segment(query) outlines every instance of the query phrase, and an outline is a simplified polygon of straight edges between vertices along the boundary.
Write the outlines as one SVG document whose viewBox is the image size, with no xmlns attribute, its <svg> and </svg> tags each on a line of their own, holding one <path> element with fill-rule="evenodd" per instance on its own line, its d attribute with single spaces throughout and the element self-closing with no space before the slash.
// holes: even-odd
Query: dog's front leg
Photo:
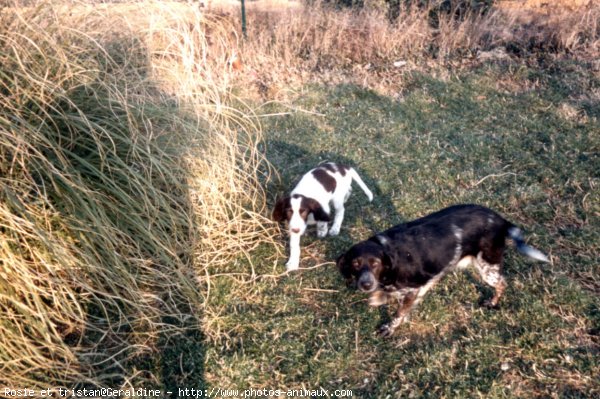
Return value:
<svg viewBox="0 0 600 399">
<path fill-rule="evenodd" d="M 327 236 L 328 228 L 328 223 L 323 221 L 318 221 L 317 224 L 317 237 L 322 238 Z"/>
<path fill-rule="evenodd" d="M 341 204 L 334 204 L 335 208 L 335 214 L 333 223 L 331 228 L 329 231 L 330 236 L 336 236 L 339 234 L 344 217 L 345 211 L 345 209 L 343 203 Z"/>
<path fill-rule="evenodd" d="M 290 257 L 286 265 L 286 269 L 289 271 L 295 270 L 299 268 L 300 254 L 300 239 L 301 235 L 294 233 L 290 235 Z"/>
<path fill-rule="evenodd" d="M 390 323 L 383 324 L 378 330 L 378 334 L 383 337 L 387 337 L 392 335 L 397 327 L 404 323 L 409 322 L 409 315 L 412 308 L 417 298 L 417 294 L 418 290 L 414 289 L 409 291 L 405 293 L 398 299 L 399 305 L 394 318 L 392 319 Z"/>
</svg>

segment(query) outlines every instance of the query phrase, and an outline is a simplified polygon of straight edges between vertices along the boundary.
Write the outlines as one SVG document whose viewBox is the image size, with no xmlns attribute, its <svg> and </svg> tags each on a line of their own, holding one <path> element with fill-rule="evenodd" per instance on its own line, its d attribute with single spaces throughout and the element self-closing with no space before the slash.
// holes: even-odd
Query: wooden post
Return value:
<svg viewBox="0 0 600 399">
<path fill-rule="evenodd" d="M 243 37 L 246 38 L 247 38 L 246 20 L 245 1 L 246 0 L 241 0 L 241 9 L 242 27 Z"/>
</svg>

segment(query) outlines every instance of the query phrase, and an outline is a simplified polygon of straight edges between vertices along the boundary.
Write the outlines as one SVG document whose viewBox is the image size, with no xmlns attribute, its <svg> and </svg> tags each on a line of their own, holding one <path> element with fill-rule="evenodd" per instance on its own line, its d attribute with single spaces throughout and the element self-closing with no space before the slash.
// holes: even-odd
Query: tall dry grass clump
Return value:
<svg viewBox="0 0 600 399">
<path fill-rule="evenodd" d="M 202 140 L 202 157 L 188 157 L 187 164 L 193 178 L 189 183 L 197 220 L 196 225 L 200 239 L 197 257 L 200 263 L 218 268 L 226 265 L 232 258 L 242 254 L 250 261 L 250 251 L 265 239 L 270 242 L 275 232 L 273 224 L 268 221 L 263 183 L 269 180 L 272 171 L 258 146 L 262 137 L 261 129 L 250 108 L 239 99 L 232 102 L 229 93 L 232 87 L 231 81 L 234 74 L 231 61 L 238 51 L 239 43 L 235 28 L 228 19 L 213 15 L 205 15 L 199 7 L 185 8 L 187 12 L 182 13 L 171 5 L 160 6 L 160 15 L 169 21 L 169 29 L 151 28 L 147 31 L 151 45 L 153 79 L 158 82 L 165 91 L 177 96 L 180 105 L 195 115 L 203 132 L 210 134 L 210 140 Z M 253 268 L 248 274 L 254 274 Z"/>
<path fill-rule="evenodd" d="M 326 3 L 312 2 L 302 8 L 273 7 L 270 11 L 264 7 L 250 8 L 248 12 L 248 40 L 244 42 L 243 55 L 245 61 L 258 76 L 259 80 L 268 83 L 278 80 L 289 80 L 291 75 L 301 76 L 303 71 L 315 72 L 315 76 L 326 77 L 331 70 L 351 71 L 353 76 L 375 75 L 394 69 L 393 62 L 406 61 L 414 68 L 439 66 L 476 57 L 479 52 L 502 47 L 515 57 L 526 57 L 540 52 L 560 56 L 576 54 L 588 60 L 597 58 L 600 41 L 600 5 L 591 2 L 579 8 L 551 7 L 532 9 L 504 7 L 493 7 L 487 11 L 440 9 L 435 2 L 430 2 L 428 7 L 418 6 L 416 2 L 400 2 L 393 14 L 398 16 L 390 20 L 390 12 L 379 2 L 366 2 L 363 8 L 336 8 Z M 229 11 L 233 21 L 240 22 L 237 8 Z M 370 72 L 361 72 L 364 68 Z"/>
<path fill-rule="evenodd" d="M 199 303 L 198 276 L 205 276 L 205 266 L 223 263 L 270 237 L 261 224 L 264 194 L 258 187 L 258 173 L 269 172 L 256 148 L 261 133 L 251 117 L 228 106 L 226 56 L 214 53 L 209 63 L 206 57 L 206 22 L 199 13 L 166 13 L 162 2 L 128 6 L 105 8 L 70 2 L 65 8 L 55 2 L 41 2 L 37 6 L 4 8 L 0 14 L 0 214 L 0 387 L 25 387 L 35 389 L 81 386 L 129 387 L 140 381 L 155 383 L 160 379 L 148 370 L 137 370 L 132 361 L 156 352 L 156 342 L 200 323 L 196 311 Z M 221 64 L 222 76 L 214 67 Z"/>
<path fill-rule="evenodd" d="M 428 26 L 427 12 L 416 7 L 406 8 L 405 13 L 395 24 L 389 22 L 385 13 L 379 10 L 361 9 L 362 10 L 336 9 L 324 4 L 314 4 L 298 10 L 257 11 L 249 14 L 248 27 L 248 41 L 245 45 L 244 54 L 247 58 L 257 57 L 256 65 L 268 64 L 269 68 L 275 67 L 277 71 L 288 69 L 293 71 L 303 67 L 320 71 L 333 67 L 351 67 L 358 64 L 375 63 L 403 55 L 420 54 L 430 41 L 427 34 Z"/>
<path fill-rule="evenodd" d="M 577 54 L 588 60 L 597 58 L 600 54 L 600 4 L 590 2 L 582 6 L 573 8 L 564 6 L 548 4 L 541 8 L 533 8 L 505 7 L 495 10 L 489 17 L 489 22 L 482 29 L 486 36 L 485 45 L 490 46 L 512 46 L 522 53 L 544 51 L 553 54 Z"/>
</svg>

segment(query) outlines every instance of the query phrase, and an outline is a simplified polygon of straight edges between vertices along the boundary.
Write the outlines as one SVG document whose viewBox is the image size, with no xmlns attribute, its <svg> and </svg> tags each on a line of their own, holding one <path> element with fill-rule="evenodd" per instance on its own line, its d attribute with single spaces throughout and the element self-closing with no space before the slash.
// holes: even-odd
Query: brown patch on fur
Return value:
<svg viewBox="0 0 600 399">
<path fill-rule="evenodd" d="M 396 319 L 406 317 L 408 316 L 414 304 L 417 297 L 418 290 L 415 290 L 408 293 L 403 297 L 397 310 L 395 315 Z"/>
<path fill-rule="evenodd" d="M 312 198 L 299 195 L 294 195 L 294 197 L 298 196 L 302 197 L 301 209 L 305 208 L 309 210 L 313 215 L 314 219 L 317 221 L 322 221 L 329 222 L 330 220 L 329 216 L 324 210 L 321 206 L 319 202 Z M 305 221 L 307 218 L 308 214 L 307 212 L 306 216 L 302 216 Z"/>
<path fill-rule="evenodd" d="M 336 186 L 336 182 L 335 178 L 330 175 L 327 171 L 321 168 L 318 168 L 314 170 L 313 169 L 312 173 L 317 181 L 324 187 L 326 191 L 331 192 L 335 190 Z"/>
<path fill-rule="evenodd" d="M 289 205 L 290 197 L 285 197 L 287 198 L 281 198 L 277 200 L 275 206 L 273 210 L 272 215 L 273 220 L 278 222 L 282 222 L 287 219 L 286 212 L 286 208 L 290 206 Z"/>
<path fill-rule="evenodd" d="M 339 173 L 343 176 L 346 176 L 345 175 L 350 168 L 349 166 L 341 164 L 339 164 L 331 162 L 325 162 L 327 163 L 320 164 L 319 167 L 323 168 L 333 173 Z"/>
<path fill-rule="evenodd" d="M 350 168 L 349 166 L 345 165 L 337 164 L 339 171 L 342 176 L 346 176 L 345 175 Z"/>
</svg>

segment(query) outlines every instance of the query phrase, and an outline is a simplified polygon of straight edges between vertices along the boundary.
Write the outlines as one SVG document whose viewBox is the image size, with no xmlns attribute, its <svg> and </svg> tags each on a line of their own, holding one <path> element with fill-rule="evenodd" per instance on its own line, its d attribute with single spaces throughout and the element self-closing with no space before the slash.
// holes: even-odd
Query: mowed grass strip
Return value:
<svg viewBox="0 0 600 399">
<path fill-rule="evenodd" d="M 279 170 L 282 180 L 267 187 L 272 199 L 285 193 L 306 170 L 327 159 L 353 164 L 376 195 L 371 205 L 357 188 L 350 197 L 341 236 L 319 240 L 310 234 L 303 237 L 301 267 L 309 269 L 283 277 L 285 256 L 277 256 L 266 246 L 254 252 L 256 272 L 265 276 L 247 284 L 232 275 L 213 279 L 212 294 L 207 303 L 206 329 L 218 329 L 221 337 L 209 343 L 205 357 L 208 385 L 245 387 L 353 389 L 355 397 L 474 397 L 590 397 L 599 393 L 598 376 L 599 287 L 597 256 L 600 244 L 598 229 L 598 131 L 597 98 L 589 97 L 598 87 L 598 80 L 581 65 L 565 62 L 549 73 L 512 65 L 484 67 L 466 75 L 444 80 L 421 74 L 410 75 L 405 90 L 393 98 L 351 85 L 305 87 L 293 100 L 294 107 L 308 112 L 289 113 L 289 107 L 274 106 L 264 112 L 285 112 L 284 116 L 265 119 L 267 159 Z M 478 304 L 492 292 L 471 272 L 450 275 L 432 290 L 413 315 L 412 322 L 400 328 L 392 339 L 376 338 L 374 329 L 387 317 L 384 309 L 368 308 L 365 296 L 346 288 L 332 261 L 353 243 L 375 232 L 454 203 L 476 202 L 497 210 L 524 229 L 528 242 L 551 255 L 552 264 L 534 263 L 508 248 L 504 270 L 510 284 L 498 310 L 487 310 Z M 241 263 L 232 267 L 247 271 L 248 265 Z M 282 230 L 282 245 L 288 239 Z"/>
</svg>

